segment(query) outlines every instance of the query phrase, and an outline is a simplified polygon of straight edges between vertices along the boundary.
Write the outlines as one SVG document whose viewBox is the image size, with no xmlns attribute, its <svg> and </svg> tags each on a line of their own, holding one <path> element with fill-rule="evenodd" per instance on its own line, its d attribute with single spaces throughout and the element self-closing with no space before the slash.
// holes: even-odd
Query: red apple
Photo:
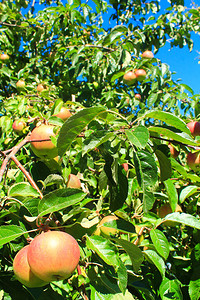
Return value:
<svg viewBox="0 0 200 300">
<path fill-rule="evenodd" d="M 152 52 L 153 51 L 147 50 L 142 53 L 142 58 L 151 59 L 155 56 L 154 55 Z"/>
<path fill-rule="evenodd" d="M 98 235 L 102 234 L 107 237 L 110 237 L 110 234 L 114 235 L 115 234 L 119 231 L 115 228 L 108 227 L 103 225 L 105 223 L 110 222 L 114 220 L 118 220 L 118 217 L 114 215 L 109 215 L 107 216 L 106 216 L 102 219 L 98 225 L 96 230 L 94 234 L 97 235 Z"/>
<path fill-rule="evenodd" d="M 27 252 L 29 248 L 29 245 L 28 245 L 24 247 L 16 254 L 16 255 L 13 261 L 13 268 L 16 279 L 26 286 L 27 287 L 33 288 L 35 287 L 39 287 L 49 284 L 39 278 L 31 271 L 28 261 L 27 256 Z"/>
<path fill-rule="evenodd" d="M 58 111 L 60 112 L 54 115 L 58 117 L 60 118 L 64 121 L 68 119 L 71 115 L 70 110 L 65 107 L 61 107 L 60 111 Z"/>
<path fill-rule="evenodd" d="M 195 171 L 196 171 L 200 170 L 200 152 L 193 152 L 195 153 L 189 152 L 187 155 L 187 163 L 190 168 Z"/>
<path fill-rule="evenodd" d="M 137 93 L 137 95 L 136 93 L 134 97 L 136 98 L 134 99 L 141 100 L 141 95 Z"/>
<path fill-rule="evenodd" d="M 200 122 L 196 121 L 192 121 L 188 123 L 187 126 L 189 129 L 191 133 L 194 137 L 196 136 L 200 136 Z"/>
<path fill-rule="evenodd" d="M 23 135 L 24 132 L 23 132 L 26 126 L 26 124 L 24 120 L 22 119 L 18 119 L 20 120 L 15 120 L 12 125 L 12 127 L 15 133 L 17 133 L 19 135 Z"/>
<path fill-rule="evenodd" d="M 55 136 L 54 130 L 54 126 L 50 125 L 42 124 L 41 126 L 35 127 L 31 133 L 30 137 L 31 143 L 31 148 L 35 155 L 42 158 L 53 158 L 57 156 L 58 155 L 57 150 L 57 148 L 51 140 L 47 141 L 39 141 L 42 140 L 46 140 L 50 139 L 51 136 Z M 33 141 L 36 140 L 38 141 Z"/>
<path fill-rule="evenodd" d="M 123 163 L 122 166 L 127 173 L 129 168 L 128 166 L 128 163 Z"/>
<path fill-rule="evenodd" d="M 4 53 L 0 55 L 0 60 L 6 62 L 8 61 L 10 57 L 8 56 L 10 55 Z"/>
<path fill-rule="evenodd" d="M 70 188 L 78 189 L 81 188 L 81 182 L 79 178 L 75 175 L 73 174 L 69 174 L 68 180 L 67 183 L 67 187 Z"/>
<path fill-rule="evenodd" d="M 61 231 L 47 231 L 40 234 L 33 239 L 29 246 L 27 255 L 29 264 L 32 272 L 38 277 L 42 280 L 49 282 L 54 281 L 63 280 L 71 276 L 74 271 L 79 263 L 80 255 L 80 251 L 79 246 L 76 240 L 70 235 L 65 232 Z"/>
<path fill-rule="evenodd" d="M 179 154 L 179 151 L 175 149 L 173 145 L 169 144 L 168 146 L 170 150 L 171 155 L 173 158 L 177 158 Z"/>
<path fill-rule="evenodd" d="M 25 88 L 25 81 L 21 79 L 22 80 L 19 80 L 16 84 L 17 89 L 20 89 L 18 90 L 23 89 Z"/>
<path fill-rule="evenodd" d="M 123 82 L 129 86 L 134 84 L 136 81 L 136 74 L 132 71 L 128 71 L 128 72 L 124 74 L 123 78 Z"/>
<path fill-rule="evenodd" d="M 145 70 L 143 69 L 139 69 L 135 70 L 136 79 L 140 82 L 141 82 L 146 78 L 146 74 L 147 75 Z"/>
</svg>

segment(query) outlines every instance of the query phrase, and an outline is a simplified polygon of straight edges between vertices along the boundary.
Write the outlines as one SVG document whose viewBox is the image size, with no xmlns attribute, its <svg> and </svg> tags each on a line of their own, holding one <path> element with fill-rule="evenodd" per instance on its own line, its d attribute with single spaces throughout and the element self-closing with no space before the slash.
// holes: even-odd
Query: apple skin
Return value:
<svg viewBox="0 0 200 300">
<path fill-rule="evenodd" d="M 28 262 L 33 273 L 42 280 L 47 282 L 63 280 L 70 277 L 76 268 L 79 262 L 80 256 L 80 251 L 79 246 L 76 240 L 70 235 L 65 232 L 61 231 L 47 231 L 40 234 L 33 239 L 29 246 L 27 254 Z"/>
<path fill-rule="evenodd" d="M 137 69 L 136 71 L 135 69 L 136 80 L 139 80 L 137 81 L 142 82 L 144 79 L 145 81 L 146 75 L 147 75 L 145 70 L 143 69 Z"/>
<path fill-rule="evenodd" d="M 3 53 L 3 54 L 0 55 L 0 60 L 5 62 L 9 61 L 10 58 L 8 54 Z"/>
<path fill-rule="evenodd" d="M 65 107 L 61 107 L 60 111 L 58 111 L 60 112 L 54 115 L 54 116 L 58 117 L 64 121 L 68 119 L 71 115 L 70 110 Z"/>
<path fill-rule="evenodd" d="M 25 81 L 24 80 L 20 80 L 18 81 L 17 81 L 16 85 L 17 89 L 20 89 L 18 90 L 23 89 L 25 88 Z"/>
<path fill-rule="evenodd" d="M 136 98 L 134 99 L 141 100 L 141 95 L 137 93 L 137 95 L 136 93 L 134 97 Z"/>
<path fill-rule="evenodd" d="M 165 216 L 172 213 L 173 212 L 169 203 L 166 203 L 162 205 L 157 211 L 160 218 L 165 218 Z M 167 221 L 163 223 L 165 226 L 169 226 L 172 227 L 176 226 L 177 223 L 172 221 Z M 175 210 L 175 212 L 182 212 L 182 209 L 180 205 L 178 203 Z"/>
<path fill-rule="evenodd" d="M 12 125 L 13 131 L 19 135 L 23 135 L 23 130 L 25 129 L 26 125 L 25 121 L 21 119 L 17 120 L 15 120 Z"/>
<path fill-rule="evenodd" d="M 200 152 L 193 152 L 195 153 L 189 152 L 187 155 L 187 163 L 190 168 L 195 171 L 198 171 L 200 168 Z"/>
<path fill-rule="evenodd" d="M 173 145 L 169 144 L 168 146 L 170 150 L 171 155 L 173 158 L 177 158 L 179 154 L 179 151 L 175 149 Z"/>
<path fill-rule="evenodd" d="M 101 234 L 106 237 L 110 237 L 110 234 L 114 235 L 114 234 L 118 233 L 118 230 L 114 228 L 103 226 L 103 224 L 114 220 L 118 220 L 118 217 L 114 215 L 107 215 L 109 216 L 105 216 L 100 222 L 97 227 L 96 231 L 94 233 L 95 235 L 99 235 Z"/>
<path fill-rule="evenodd" d="M 36 142 L 32 141 L 31 144 L 31 148 L 35 155 L 42 158 L 53 158 L 57 156 L 58 154 L 57 148 L 53 143 L 52 141 L 48 141 Z M 50 125 L 42 124 L 41 126 L 35 127 L 31 133 L 30 138 L 30 140 L 41 140 L 48 139 L 52 136 L 55 136 L 54 130 L 54 126 Z"/>
<path fill-rule="evenodd" d="M 187 126 L 189 129 L 192 135 L 192 136 L 196 137 L 194 136 L 200 136 L 200 122 L 196 121 L 192 121 L 188 123 Z"/>
<path fill-rule="evenodd" d="M 16 254 L 16 255 L 13 261 L 13 268 L 16 279 L 20 282 L 27 287 L 31 288 L 40 287 L 44 286 L 48 284 L 48 282 L 46 282 L 37 277 L 31 270 L 29 265 L 27 257 L 27 253 L 29 248 L 29 245 L 28 245 L 24 247 Z"/>
<path fill-rule="evenodd" d="M 150 59 L 154 58 L 154 54 L 151 52 L 153 51 L 147 50 L 142 53 L 142 58 Z"/>
<path fill-rule="evenodd" d="M 136 81 L 136 74 L 132 71 L 128 71 L 128 72 L 124 74 L 123 78 L 123 82 L 129 86 L 133 85 Z"/>
<path fill-rule="evenodd" d="M 78 189 L 81 188 L 81 182 L 79 178 L 75 175 L 73 174 L 69 174 L 68 180 L 67 183 L 67 187 L 70 188 Z"/>
</svg>

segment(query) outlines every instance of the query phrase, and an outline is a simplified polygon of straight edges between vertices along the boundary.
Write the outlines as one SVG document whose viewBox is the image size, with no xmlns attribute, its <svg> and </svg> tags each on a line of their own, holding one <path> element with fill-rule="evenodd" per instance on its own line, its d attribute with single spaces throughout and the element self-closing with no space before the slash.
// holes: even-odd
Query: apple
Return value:
<svg viewBox="0 0 200 300">
<path fill-rule="evenodd" d="M 129 86 L 134 84 L 136 81 L 136 74 L 132 71 L 128 71 L 128 72 L 124 74 L 123 78 L 123 82 Z"/>
<path fill-rule="evenodd" d="M 46 282 L 37 277 L 31 270 L 29 265 L 27 257 L 27 253 L 29 248 L 29 245 L 28 245 L 24 247 L 16 254 L 16 255 L 13 261 L 13 269 L 16 279 L 21 282 L 21 283 L 27 287 L 32 288 L 36 287 L 40 287 L 44 286 L 48 284 L 48 282 Z"/>
<path fill-rule="evenodd" d="M 95 235 L 99 235 L 102 234 L 103 236 L 110 237 L 110 234 L 114 235 L 114 234 L 118 233 L 118 230 L 114 228 L 104 226 L 103 224 L 109 222 L 113 221 L 114 220 L 118 220 L 118 217 L 114 215 L 107 215 L 109 216 L 105 216 L 100 222 L 97 227 L 96 231 L 94 233 Z"/>
<path fill-rule="evenodd" d="M 137 79 L 140 83 L 141 82 L 146 78 L 146 74 L 147 75 L 145 70 L 143 69 L 139 69 L 135 70 L 136 81 Z"/>
<path fill-rule="evenodd" d="M 173 145 L 169 144 L 168 146 L 170 150 L 171 155 L 173 158 L 177 158 L 179 154 L 179 151 L 175 149 Z"/>
<path fill-rule="evenodd" d="M 58 117 L 64 121 L 68 119 L 71 115 L 70 110 L 65 107 L 61 107 L 60 111 L 56 114 L 54 116 Z"/>
<path fill-rule="evenodd" d="M 23 135 L 25 127 L 26 127 L 26 122 L 22 119 L 17 119 L 19 120 L 15 120 L 12 125 L 13 131 L 19 135 Z"/>
<path fill-rule="evenodd" d="M 79 246 L 77 242 L 72 236 L 65 232 L 61 231 L 47 231 L 40 234 L 33 239 L 28 248 L 27 256 L 30 267 L 32 272 L 38 277 L 42 280 L 47 282 L 63 280 L 70 277 L 76 268 L 79 262 L 80 256 L 80 251 Z"/>
<path fill-rule="evenodd" d="M 54 130 L 54 126 L 52 125 L 42 124 L 41 126 L 35 127 L 31 133 L 30 137 L 31 143 L 31 148 L 35 155 L 42 158 L 53 158 L 57 156 L 58 154 L 56 145 L 50 140 L 48 141 L 40 141 L 41 140 L 45 140 L 50 139 L 51 136 L 55 136 Z M 38 140 L 38 141 L 34 141 L 34 140 Z"/>
<path fill-rule="evenodd" d="M 94 81 L 93 84 L 94 88 L 97 89 L 98 89 L 99 85 L 98 82 Z"/>
<path fill-rule="evenodd" d="M 166 203 L 162 205 L 157 211 L 160 218 L 164 218 L 167 215 L 172 213 L 173 212 L 169 203 Z M 171 221 L 168 221 L 164 222 L 164 225 L 169 226 L 171 227 L 176 226 L 176 222 Z M 182 212 L 182 209 L 180 205 L 178 203 L 175 210 L 175 212 Z"/>
<path fill-rule="evenodd" d="M 192 136 L 196 137 L 194 136 L 200 136 L 200 122 L 196 121 L 192 121 L 188 123 L 187 126 L 189 129 L 192 135 Z"/>
<path fill-rule="evenodd" d="M 154 54 L 151 52 L 153 51 L 147 50 L 142 53 L 142 58 L 150 59 L 154 58 Z"/>
<path fill-rule="evenodd" d="M 81 182 L 79 178 L 75 175 L 73 174 L 69 174 L 68 180 L 67 183 L 67 187 L 70 188 L 78 189 L 81 188 Z"/>
<path fill-rule="evenodd" d="M 122 166 L 127 173 L 129 168 L 128 166 L 128 163 L 123 163 Z"/>
<path fill-rule="evenodd" d="M 200 168 L 200 152 L 193 152 L 195 153 L 189 152 L 187 155 L 187 163 L 190 168 L 195 171 L 198 171 Z"/>
<path fill-rule="evenodd" d="M 44 84 L 38 84 L 37 87 L 37 92 L 41 92 L 45 90 L 46 89 L 46 85 Z"/>
<path fill-rule="evenodd" d="M 2 53 L 0 56 L 0 60 L 6 62 L 8 61 L 10 57 L 9 56 L 8 54 Z"/>
<path fill-rule="evenodd" d="M 18 81 L 17 81 L 16 85 L 17 89 L 21 90 L 25 88 L 25 81 L 21 79 Z"/>
<path fill-rule="evenodd" d="M 136 98 L 134 99 L 141 100 L 141 95 L 137 93 L 137 95 L 136 93 L 134 97 Z"/>
</svg>

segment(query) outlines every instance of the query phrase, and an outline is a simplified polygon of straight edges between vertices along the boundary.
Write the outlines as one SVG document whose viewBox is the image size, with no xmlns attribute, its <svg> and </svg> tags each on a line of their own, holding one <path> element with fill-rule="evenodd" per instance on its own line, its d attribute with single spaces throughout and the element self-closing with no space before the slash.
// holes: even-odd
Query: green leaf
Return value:
<svg viewBox="0 0 200 300">
<path fill-rule="evenodd" d="M 163 232 L 157 229 L 152 229 L 150 232 L 150 236 L 155 248 L 159 255 L 163 257 L 166 260 L 168 258 L 169 254 L 169 244 L 167 239 Z"/>
<path fill-rule="evenodd" d="M 11 187 L 8 191 L 8 197 L 10 197 L 17 198 L 18 196 L 23 197 L 39 197 L 39 194 L 29 183 L 23 182 L 19 183 L 17 183 L 11 186 Z"/>
<path fill-rule="evenodd" d="M 106 111 L 106 109 L 102 107 L 94 107 L 90 108 L 87 108 L 80 111 L 73 115 L 69 118 L 67 120 L 63 125 L 59 133 L 59 136 L 57 141 L 58 153 L 61 156 L 63 156 L 65 152 L 69 149 L 70 146 L 73 141 L 92 120 L 102 113 Z"/>
<path fill-rule="evenodd" d="M 179 199 L 180 203 L 183 203 L 185 200 L 187 198 L 194 194 L 196 194 L 198 191 L 198 187 L 196 186 L 188 186 L 184 188 L 181 191 L 180 196 L 179 194 Z"/>
<path fill-rule="evenodd" d="M 179 280 L 173 279 L 175 280 L 169 280 L 168 278 L 164 278 L 164 279 L 161 284 L 159 288 L 160 295 L 162 300 L 176 299 L 177 300 L 183 300 L 183 296 L 181 291 L 181 287 L 178 281 Z M 197 300 L 197 298 L 195 299 Z"/>
<path fill-rule="evenodd" d="M 38 211 L 40 216 L 44 216 L 44 215 L 58 211 L 82 201 L 85 197 L 87 193 L 84 193 L 78 189 L 72 189 L 68 188 L 70 189 L 59 189 L 49 193 L 50 194 L 45 195 L 38 205 Z"/>
<path fill-rule="evenodd" d="M 117 243 L 123 247 L 123 248 L 129 256 L 131 260 L 134 272 L 138 272 L 139 269 L 144 259 L 142 251 L 139 248 L 139 247 L 130 242 L 123 239 L 114 239 L 116 243 Z"/>
<path fill-rule="evenodd" d="M 174 185 L 172 180 L 171 179 L 167 179 L 169 180 L 164 181 L 164 184 L 169 198 L 169 202 L 173 212 L 174 212 L 177 206 L 178 202 L 178 194 L 176 189 Z"/>
<path fill-rule="evenodd" d="M 50 174 L 44 181 L 45 186 L 49 186 L 55 184 L 62 184 L 64 180 L 63 177 L 57 174 Z"/>
<path fill-rule="evenodd" d="M 189 214 L 176 212 L 175 213 L 169 214 L 163 219 L 167 221 L 169 221 L 167 220 L 177 222 L 182 224 L 185 225 L 198 229 L 200 229 L 200 220 L 193 216 Z"/>
<path fill-rule="evenodd" d="M 156 266 L 160 273 L 163 278 L 164 278 L 165 274 L 165 265 L 164 261 L 161 256 L 158 255 L 155 251 L 151 250 L 147 250 L 143 252 L 146 257 L 150 262 Z"/>
<path fill-rule="evenodd" d="M 21 227 L 14 225 L 2 225 L 0 228 L 0 246 L 1 246 L 17 238 L 26 233 Z"/>
<path fill-rule="evenodd" d="M 152 118 L 164 122 L 168 125 L 170 125 L 181 131 L 186 133 L 190 135 L 190 131 L 187 126 L 185 122 L 183 121 L 178 117 L 171 113 L 158 110 L 151 110 L 145 114 L 143 118 Z"/>
<path fill-rule="evenodd" d="M 133 130 L 128 130 L 126 131 L 126 135 L 129 141 L 135 146 L 139 148 L 145 148 L 147 144 L 149 138 L 149 134 L 148 130 L 145 126 L 139 125 L 132 131 Z"/>
<path fill-rule="evenodd" d="M 169 178 L 171 178 L 172 170 L 171 166 L 171 162 L 170 158 L 165 155 L 161 150 L 157 149 L 156 148 L 155 153 L 158 159 L 160 167 L 160 178 L 161 182 L 162 182 L 168 179 Z"/>
</svg>

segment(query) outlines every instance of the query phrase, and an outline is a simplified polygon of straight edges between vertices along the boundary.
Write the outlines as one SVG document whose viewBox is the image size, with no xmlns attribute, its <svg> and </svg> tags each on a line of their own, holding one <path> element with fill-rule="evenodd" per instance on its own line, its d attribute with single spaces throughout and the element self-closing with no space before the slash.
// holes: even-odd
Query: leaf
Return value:
<svg viewBox="0 0 200 300">
<path fill-rule="evenodd" d="M 160 295 L 162 300 L 176 299 L 177 300 L 183 300 L 183 296 L 181 291 L 181 287 L 178 281 L 179 280 L 173 279 L 175 280 L 169 280 L 168 278 L 164 278 L 164 279 L 161 284 L 159 288 Z"/>
<path fill-rule="evenodd" d="M 145 148 L 147 144 L 149 138 L 149 134 L 148 130 L 145 126 L 139 125 L 133 130 L 135 131 L 129 130 L 126 131 L 126 135 L 129 141 L 135 146 L 139 148 Z"/>
<path fill-rule="evenodd" d="M 144 254 L 150 262 L 156 266 L 160 273 L 163 278 L 164 278 L 165 274 L 165 265 L 164 261 L 161 256 L 158 255 L 155 251 L 151 250 L 147 250 L 143 252 Z"/>
<path fill-rule="evenodd" d="M 11 187 L 8 191 L 8 196 L 13 198 L 18 196 L 23 197 L 38 197 L 39 195 L 39 194 L 30 184 L 25 182 L 20 182 L 22 183 L 17 183 L 11 186 Z"/>
<path fill-rule="evenodd" d="M 0 246 L 1 246 L 17 238 L 26 233 L 21 227 L 14 225 L 2 225 L 0 228 Z"/>
<path fill-rule="evenodd" d="M 152 110 L 148 112 L 142 117 L 145 118 L 151 118 L 159 120 L 166 123 L 168 125 L 170 125 L 178 129 L 182 132 L 184 132 L 190 135 L 190 131 L 187 126 L 185 122 L 183 121 L 178 117 L 171 113 L 158 110 Z"/>
<path fill-rule="evenodd" d="M 63 182 L 63 177 L 57 174 L 50 174 L 44 181 L 45 186 L 49 186 L 55 184 L 62 184 Z"/>
<path fill-rule="evenodd" d="M 189 214 L 176 212 L 174 213 L 169 214 L 163 219 L 167 221 L 169 221 L 167 220 L 177 222 L 182 224 L 185 225 L 198 229 L 200 229 L 200 220 L 193 216 Z"/>
<path fill-rule="evenodd" d="M 38 205 L 38 211 L 40 216 L 44 216 L 44 215 L 58 211 L 82 201 L 85 197 L 87 193 L 84 193 L 78 189 L 72 189 L 68 188 L 70 189 L 59 189 L 49 193 L 50 194 L 45 195 Z"/>
<path fill-rule="evenodd" d="M 160 178 L 161 182 L 162 182 L 168 179 L 169 178 L 171 178 L 172 170 L 171 166 L 171 162 L 170 158 L 167 157 L 161 150 L 157 149 L 155 151 L 156 156 L 157 156 L 160 167 Z"/>
<path fill-rule="evenodd" d="M 102 107 L 91 107 L 93 108 L 89 108 L 83 109 L 70 117 L 67 120 L 63 125 L 60 130 L 57 142 L 58 152 L 59 156 L 63 156 L 65 152 L 69 149 L 70 146 L 73 141 L 91 121 L 101 113 L 106 111 L 106 109 Z"/>
<path fill-rule="evenodd" d="M 167 179 L 169 180 L 164 181 L 164 184 L 169 198 L 169 202 L 173 212 L 174 212 L 177 206 L 178 202 L 178 194 L 176 189 L 174 185 L 172 180 L 171 179 Z"/>
<path fill-rule="evenodd" d="M 123 247 L 123 248 L 129 256 L 131 260 L 134 272 L 138 272 L 139 269 L 144 259 L 143 253 L 142 252 L 139 248 L 139 247 L 130 242 L 123 239 L 114 239 L 116 243 L 117 243 Z"/>
<path fill-rule="evenodd" d="M 186 200 L 185 199 L 198 192 L 198 187 L 196 186 L 188 186 L 183 189 L 182 190 L 179 196 L 179 202 L 182 203 Z"/>
<path fill-rule="evenodd" d="M 150 236 L 155 248 L 159 255 L 163 257 L 166 260 L 168 258 L 169 254 L 169 244 L 167 239 L 164 234 L 164 233 L 157 229 L 152 229 L 150 232 Z"/>
</svg>

